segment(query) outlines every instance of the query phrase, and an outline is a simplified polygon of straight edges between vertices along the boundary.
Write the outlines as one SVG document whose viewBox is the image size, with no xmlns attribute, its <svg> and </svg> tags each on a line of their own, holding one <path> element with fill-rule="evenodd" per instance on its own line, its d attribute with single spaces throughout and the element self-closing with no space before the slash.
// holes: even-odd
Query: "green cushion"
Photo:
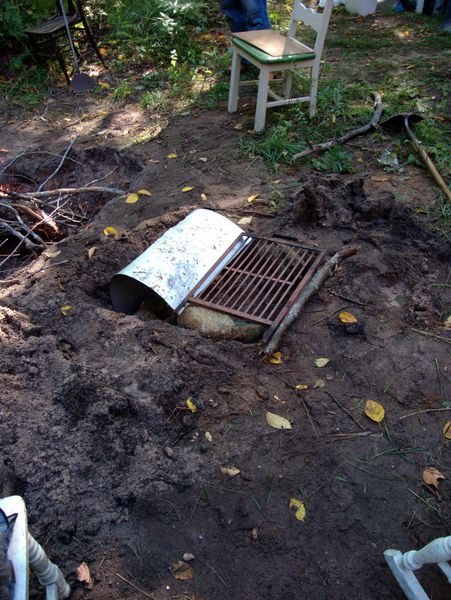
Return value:
<svg viewBox="0 0 451 600">
<path fill-rule="evenodd" d="M 232 42 L 234 46 L 247 52 L 251 57 L 263 64 L 267 64 L 271 65 L 276 64 L 290 63 L 294 62 L 311 60 L 315 58 L 315 52 L 310 52 L 298 54 L 293 54 L 275 57 L 270 55 L 246 42 L 238 38 L 232 37 Z"/>
</svg>

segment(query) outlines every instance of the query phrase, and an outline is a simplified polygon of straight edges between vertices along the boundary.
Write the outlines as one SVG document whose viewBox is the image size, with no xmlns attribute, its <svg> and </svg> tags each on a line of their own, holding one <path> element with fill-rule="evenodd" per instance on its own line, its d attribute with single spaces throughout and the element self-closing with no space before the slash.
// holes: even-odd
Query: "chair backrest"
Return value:
<svg viewBox="0 0 451 600">
<path fill-rule="evenodd" d="M 63 5 L 66 9 L 66 5 L 67 3 L 67 7 L 66 14 L 69 15 L 78 14 L 78 10 L 75 5 L 73 0 L 67 0 L 67 2 L 63 0 Z M 56 4 L 57 14 L 62 15 L 61 7 L 60 2 L 59 0 L 56 0 Z"/>
<path fill-rule="evenodd" d="M 322 52 L 327 31 L 333 7 L 333 0 L 327 0 L 322 13 L 316 12 L 314 9 L 308 8 L 299 0 L 295 0 L 294 6 L 291 17 L 288 33 L 288 37 L 296 39 L 296 33 L 299 22 L 301 22 L 305 25 L 310 27 L 315 30 L 317 34 L 314 49 L 317 60 L 321 57 Z"/>
</svg>

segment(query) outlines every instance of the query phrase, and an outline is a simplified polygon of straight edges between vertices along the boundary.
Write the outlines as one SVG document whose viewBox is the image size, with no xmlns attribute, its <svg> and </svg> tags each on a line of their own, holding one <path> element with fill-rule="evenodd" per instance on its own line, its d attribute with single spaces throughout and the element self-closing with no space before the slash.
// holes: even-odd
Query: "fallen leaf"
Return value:
<svg viewBox="0 0 451 600">
<path fill-rule="evenodd" d="M 167 155 L 168 160 L 169 159 L 172 159 L 177 158 L 177 154 L 175 153 L 171 153 Z"/>
<path fill-rule="evenodd" d="M 128 204 L 132 204 L 136 203 L 139 199 L 139 198 L 138 194 L 134 193 L 130 193 L 127 197 L 125 202 Z"/>
<path fill-rule="evenodd" d="M 247 198 L 247 202 L 249 203 L 253 203 L 260 195 L 260 193 L 256 193 L 256 194 L 251 195 Z"/>
<path fill-rule="evenodd" d="M 73 307 L 69 305 L 65 305 L 60 308 L 60 312 L 65 318 L 69 314 Z"/>
<path fill-rule="evenodd" d="M 175 579 L 180 580 L 191 580 L 193 577 L 193 571 L 190 565 L 183 561 L 177 561 L 170 566 L 169 569 L 174 575 Z"/>
<path fill-rule="evenodd" d="M 266 414 L 266 421 L 269 426 L 276 429 L 292 429 L 291 423 L 286 419 L 274 413 L 268 411 Z"/>
<path fill-rule="evenodd" d="M 252 223 L 253 217 L 251 216 L 247 217 L 244 217 L 240 219 L 237 223 L 239 225 L 249 225 Z"/>
<path fill-rule="evenodd" d="M 209 442 L 211 443 L 212 441 L 212 435 L 209 431 L 205 432 L 205 439 Z"/>
<path fill-rule="evenodd" d="M 336 122 L 336 115 L 334 114 L 332 114 L 331 121 L 334 125 Z"/>
<path fill-rule="evenodd" d="M 282 353 L 280 352 L 275 352 L 275 353 L 267 358 L 267 362 L 268 362 L 272 364 L 280 364 L 283 362 L 282 357 Z"/>
<path fill-rule="evenodd" d="M 330 361 L 330 359 L 323 357 L 319 358 L 318 358 L 314 361 L 316 366 L 320 368 L 321 368 L 327 365 Z"/>
<path fill-rule="evenodd" d="M 251 539 L 255 541 L 259 540 L 258 539 L 258 530 L 257 528 L 253 528 L 251 531 Z"/>
<path fill-rule="evenodd" d="M 207 162 L 208 160 L 208 158 L 203 156 L 198 158 L 200 159 L 199 160 L 202 162 Z"/>
<path fill-rule="evenodd" d="M 421 215 L 421 214 L 425 215 L 428 214 L 428 211 L 421 207 L 417 207 L 413 210 L 415 210 L 415 213 Z"/>
<path fill-rule="evenodd" d="M 49 258 L 55 258 L 61 254 L 61 250 L 59 250 L 55 248 L 49 248 L 45 251 L 45 255 Z"/>
<path fill-rule="evenodd" d="M 194 188 L 190 186 L 185 186 L 181 191 L 185 193 L 193 190 Z"/>
<path fill-rule="evenodd" d="M 424 482 L 428 485 L 434 487 L 438 490 L 439 481 L 445 479 L 444 475 L 440 471 L 433 467 L 428 467 L 424 468 L 422 476 Z"/>
<path fill-rule="evenodd" d="M 103 231 L 104 235 L 108 237 L 114 237 L 116 240 L 119 236 L 119 234 L 116 228 L 112 226 L 107 226 L 109 227 L 105 227 Z"/>
<path fill-rule="evenodd" d="M 204 193 L 203 192 L 200 196 L 201 200 L 206 201 L 207 201 L 207 195 Z"/>
<path fill-rule="evenodd" d="M 93 588 L 93 584 L 88 565 L 84 562 L 79 565 L 79 566 L 76 570 L 76 579 L 81 582 L 85 584 L 85 588 L 90 590 Z"/>
<path fill-rule="evenodd" d="M 65 290 L 65 288 L 59 275 L 56 278 L 57 285 L 60 290 L 63 291 Z"/>
<path fill-rule="evenodd" d="M 443 324 L 445 329 L 450 330 L 451 330 L 451 315 L 449 315 L 445 320 Z"/>
<path fill-rule="evenodd" d="M 229 466 L 227 467 L 220 467 L 220 471 L 222 475 L 225 475 L 230 477 L 234 477 L 240 473 L 240 469 L 237 468 L 233 466 Z"/>
<path fill-rule="evenodd" d="M 99 50 L 100 54 L 103 56 L 107 55 L 108 53 L 107 49 L 103 47 L 100 47 Z"/>
<path fill-rule="evenodd" d="M 371 419 L 376 422 L 381 422 L 384 418 L 385 414 L 385 410 L 383 406 L 377 402 L 371 400 L 367 400 L 364 410 L 365 414 Z"/>
<path fill-rule="evenodd" d="M 110 85 L 106 82 L 98 82 L 99 87 L 103 89 L 109 89 L 110 87 Z"/>
<path fill-rule="evenodd" d="M 303 390 L 307 390 L 308 389 L 308 385 L 306 384 L 297 384 L 295 387 L 295 389 L 299 391 Z"/>
<path fill-rule="evenodd" d="M 305 506 L 303 502 L 297 498 L 291 498 L 289 504 L 289 509 L 294 508 L 296 508 L 295 516 L 297 520 L 302 521 L 304 521 L 306 515 L 306 511 Z"/>
<path fill-rule="evenodd" d="M 380 175 L 382 176 L 372 176 L 370 179 L 377 182 L 381 182 L 390 181 L 390 177 L 385 175 Z"/>
<path fill-rule="evenodd" d="M 96 247 L 92 247 L 88 249 L 88 259 L 91 259 L 94 255 L 97 249 Z"/>
<path fill-rule="evenodd" d="M 443 430 L 443 434 L 446 439 L 451 440 L 451 421 L 447 421 L 444 426 Z"/>
<path fill-rule="evenodd" d="M 192 402 L 191 397 L 189 397 L 186 401 L 186 403 L 188 407 L 193 414 L 197 412 L 198 410 L 197 406 Z"/>
<path fill-rule="evenodd" d="M 138 194 L 141 195 L 147 196 L 151 196 L 152 194 L 151 192 L 145 189 L 140 189 L 139 191 L 138 189 Z"/>
<path fill-rule="evenodd" d="M 282 180 L 280 179 L 275 180 L 271 181 L 272 184 L 277 184 L 281 183 Z"/>
<path fill-rule="evenodd" d="M 326 385 L 326 381 L 322 379 L 316 379 L 313 386 L 314 389 L 319 388 L 324 388 Z"/>
<path fill-rule="evenodd" d="M 351 324 L 353 323 L 357 323 L 357 319 L 353 314 L 349 312 L 343 311 L 344 312 L 340 312 L 338 316 L 339 320 L 343 323 Z"/>
<path fill-rule="evenodd" d="M 241 123 L 239 123 L 234 126 L 234 129 L 239 131 L 243 129 L 243 124 Z"/>
</svg>

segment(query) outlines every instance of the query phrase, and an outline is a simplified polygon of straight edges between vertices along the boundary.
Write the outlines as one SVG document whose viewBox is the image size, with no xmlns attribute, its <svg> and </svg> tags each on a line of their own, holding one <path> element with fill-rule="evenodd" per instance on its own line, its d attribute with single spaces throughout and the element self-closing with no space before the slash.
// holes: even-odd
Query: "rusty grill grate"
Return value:
<svg viewBox="0 0 451 600">
<path fill-rule="evenodd" d="M 307 284 L 323 259 L 325 252 L 280 238 L 265 238 L 244 234 L 233 244 L 235 248 L 241 241 L 241 246 L 238 252 L 233 253 L 233 247 L 228 249 L 188 296 L 187 301 L 208 308 L 233 315 L 254 322 L 276 327 L 284 317 L 293 303 Z M 226 260 L 226 263 L 209 283 L 205 284 Z M 232 257 L 227 261 L 228 253 Z"/>
</svg>

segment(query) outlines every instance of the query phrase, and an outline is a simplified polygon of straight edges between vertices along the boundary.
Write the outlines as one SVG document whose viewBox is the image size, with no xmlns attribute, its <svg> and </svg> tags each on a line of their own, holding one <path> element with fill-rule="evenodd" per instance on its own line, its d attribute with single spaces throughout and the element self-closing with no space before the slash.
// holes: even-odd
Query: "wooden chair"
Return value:
<svg viewBox="0 0 451 600">
<path fill-rule="evenodd" d="M 232 46 L 233 54 L 228 105 L 228 112 L 237 112 L 239 86 L 249 84 L 249 82 L 240 83 L 240 62 L 243 57 L 260 70 L 258 82 L 258 90 L 254 129 L 258 132 L 264 129 L 267 108 L 303 102 L 310 102 L 310 118 L 315 115 L 321 56 L 333 6 L 333 0 L 327 0 L 323 13 L 319 13 L 303 5 L 300 0 L 295 1 L 287 36 L 271 30 L 261 30 L 236 33 L 232 35 Z M 297 69 L 310 69 L 311 86 L 309 96 L 291 98 L 293 73 Z M 297 28 L 300 21 L 317 31 L 316 41 L 313 49 L 296 39 Z M 276 94 L 270 87 L 271 73 L 284 71 L 284 87 L 283 96 Z M 273 99 L 269 102 L 268 95 Z"/>
<path fill-rule="evenodd" d="M 68 83 L 70 85 L 70 80 L 63 54 L 59 45 L 59 38 L 67 36 L 59 0 L 56 0 L 56 15 L 49 20 L 34 26 L 30 27 L 25 30 L 29 37 L 33 51 L 38 56 L 47 55 L 55 56 L 58 61 Z M 70 29 L 73 30 L 78 23 L 82 23 L 84 28 L 85 33 L 91 46 L 105 67 L 105 64 L 88 24 L 83 8 L 81 0 L 67 0 L 67 10 L 66 14 Z"/>
</svg>

